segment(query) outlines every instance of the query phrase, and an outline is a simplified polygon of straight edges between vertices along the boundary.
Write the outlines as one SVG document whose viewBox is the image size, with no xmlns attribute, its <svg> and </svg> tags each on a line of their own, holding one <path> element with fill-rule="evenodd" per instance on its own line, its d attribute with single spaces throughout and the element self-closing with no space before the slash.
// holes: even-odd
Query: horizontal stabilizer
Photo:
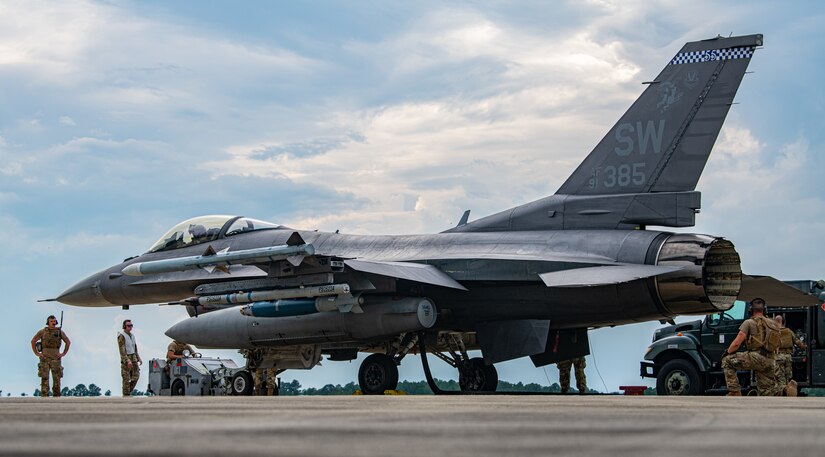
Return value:
<svg viewBox="0 0 825 457">
<path fill-rule="evenodd" d="M 649 265 L 621 265 L 617 266 L 603 266 L 574 269 L 545 273 L 539 275 L 547 287 L 589 287 L 623 283 L 673 272 L 682 269 L 682 267 Z"/>
<path fill-rule="evenodd" d="M 745 301 L 749 301 L 755 298 L 762 298 L 766 303 L 769 308 L 774 306 L 791 307 L 801 307 L 816 306 L 820 304 L 819 298 L 804 292 L 781 281 L 769 276 L 760 276 L 742 275 L 742 283 L 738 299 Z"/>
<path fill-rule="evenodd" d="M 349 259 L 344 261 L 347 266 L 357 271 L 402 279 L 428 284 L 457 289 L 466 291 L 467 289 L 451 277 L 433 265 L 408 262 L 391 262 Z"/>
</svg>

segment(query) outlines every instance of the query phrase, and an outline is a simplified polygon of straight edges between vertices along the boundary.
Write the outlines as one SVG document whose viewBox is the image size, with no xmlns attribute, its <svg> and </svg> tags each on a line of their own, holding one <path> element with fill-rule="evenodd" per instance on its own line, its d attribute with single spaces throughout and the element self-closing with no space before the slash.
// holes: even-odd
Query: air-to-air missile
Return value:
<svg viewBox="0 0 825 457">
<path fill-rule="evenodd" d="M 314 255 L 315 249 L 310 243 L 296 246 L 284 245 L 264 247 L 232 252 L 223 251 L 215 252 L 210 246 L 205 254 L 197 256 L 191 256 L 158 260 L 134 263 L 123 268 L 122 273 L 129 276 L 140 276 L 159 273 L 175 272 L 203 268 L 209 270 L 233 264 L 247 264 L 253 261 L 271 261 L 290 260 L 292 264 L 300 263 L 304 256 Z"/>
<path fill-rule="evenodd" d="M 348 284 L 331 284 L 325 285 L 295 288 L 255 291 L 214 295 L 209 295 L 189 298 L 174 304 L 186 304 L 196 306 L 231 305 L 258 302 L 264 302 L 287 299 L 335 296 L 350 296 L 350 288 Z"/>
<path fill-rule="evenodd" d="M 257 302 L 241 307 L 240 312 L 242 315 L 254 317 L 272 317 L 270 318 L 313 314 L 319 312 L 329 312 L 333 311 L 362 313 L 361 304 L 363 303 L 363 299 L 359 297 L 347 296 L 332 296 L 315 298 L 266 301 Z"/>
</svg>

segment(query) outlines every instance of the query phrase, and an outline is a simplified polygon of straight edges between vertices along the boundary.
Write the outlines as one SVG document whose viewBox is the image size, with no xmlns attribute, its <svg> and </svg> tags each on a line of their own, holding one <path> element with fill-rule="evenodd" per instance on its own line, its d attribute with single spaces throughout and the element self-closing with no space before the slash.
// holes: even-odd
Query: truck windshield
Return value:
<svg viewBox="0 0 825 457">
<path fill-rule="evenodd" d="M 732 308 L 727 311 L 712 315 L 710 317 L 709 325 L 718 325 L 721 323 L 736 321 L 741 321 L 745 319 L 745 313 L 747 306 L 746 302 L 740 300 L 736 300 Z"/>
</svg>

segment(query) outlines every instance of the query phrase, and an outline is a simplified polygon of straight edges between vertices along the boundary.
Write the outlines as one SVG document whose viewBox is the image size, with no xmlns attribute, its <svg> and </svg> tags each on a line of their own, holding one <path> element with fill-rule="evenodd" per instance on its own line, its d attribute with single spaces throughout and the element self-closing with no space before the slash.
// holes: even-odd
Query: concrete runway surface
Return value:
<svg viewBox="0 0 825 457">
<path fill-rule="evenodd" d="M 825 448 L 825 398 L 626 397 L 618 396 L 494 396 L 269 397 L 169 398 L 0 398 L 0 455 L 27 456 L 163 455 L 316 456 L 324 455 L 340 457 L 399 455 L 436 456 L 586 455 L 747 456 L 820 456 Z"/>
</svg>

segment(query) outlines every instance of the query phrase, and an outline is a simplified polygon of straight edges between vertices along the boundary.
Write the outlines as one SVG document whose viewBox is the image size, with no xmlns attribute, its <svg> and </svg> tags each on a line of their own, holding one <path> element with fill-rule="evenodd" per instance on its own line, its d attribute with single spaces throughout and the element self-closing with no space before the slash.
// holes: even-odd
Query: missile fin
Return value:
<svg viewBox="0 0 825 457">
<path fill-rule="evenodd" d="M 296 246 L 306 244 L 306 243 L 303 239 L 298 232 L 293 232 L 291 236 L 289 238 L 286 243 L 289 246 Z"/>
<path fill-rule="evenodd" d="M 360 314 L 364 313 L 364 312 L 360 304 L 358 303 L 354 303 L 352 306 L 351 312 L 356 314 Z"/>
<path fill-rule="evenodd" d="M 213 273 L 216 268 L 216 265 L 212 264 L 213 265 L 206 265 L 202 266 L 203 269 L 209 273 Z"/>
<path fill-rule="evenodd" d="M 344 313 L 351 312 L 354 306 L 354 304 L 346 304 L 342 305 L 339 305 L 338 309 L 340 313 Z"/>
<path fill-rule="evenodd" d="M 286 260 L 291 264 L 296 267 L 300 265 L 303 261 L 306 256 L 302 255 L 295 255 L 293 256 L 288 256 Z"/>
<path fill-rule="evenodd" d="M 230 273 L 229 268 L 227 265 L 219 265 L 214 268 L 216 269 L 223 272 L 228 274 Z"/>
<path fill-rule="evenodd" d="M 217 254 L 211 244 L 210 244 L 202 255 L 203 256 L 213 256 Z"/>
</svg>

